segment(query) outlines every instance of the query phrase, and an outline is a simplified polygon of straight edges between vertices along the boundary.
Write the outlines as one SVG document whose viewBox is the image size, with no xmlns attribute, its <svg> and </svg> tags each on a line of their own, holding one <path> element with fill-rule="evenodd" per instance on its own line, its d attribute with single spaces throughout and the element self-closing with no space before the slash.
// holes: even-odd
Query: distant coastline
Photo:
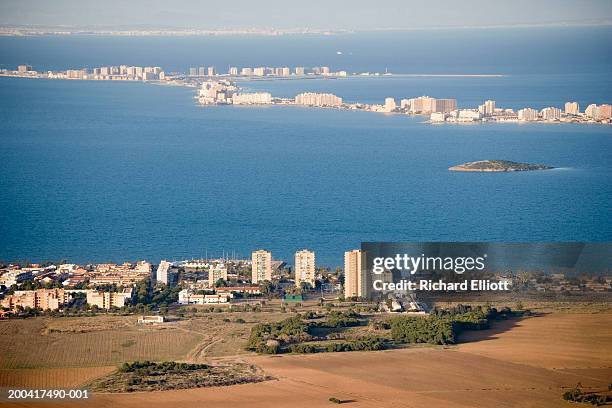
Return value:
<svg viewBox="0 0 612 408">
<path fill-rule="evenodd" d="M 449 123 L 457 124 L 476 123 L 553 123 L 612 124 L 612 105 L 606 103 L 599 105 L 591 103 L 582 112 L 577 101 L 567 101 L 562 109 L 551 105 L 540 110 L 526 107 L 517 110 L 497 106 L 496 100 L 487 100 L 476 108 L 459 108 L 455 98 L 436 98 L 425 95 L 401 99 L 399 105 L 393 97 L 386 97 L 383 104 L 374 104 L 355 102 L 347 103 L 339 96 L 329 93 L 303 92 L 292 98 L 276 98 L 269 92 L 245 92 L 236 84 L 241 81 L 260 81 L 322 79 L 328 80 L 353 78 L 408 77 L 502 78 L 504 74 L 460 74 L 446 73 L 396 74 L 389 72 L 348 72 L 344 70 L 332 71 L 328 66 L 296 67 L 292 69 L 287 66 L 275 67 L 260 66 L 256 67 L 244 67 L 230 66 L 227 73 L 218 73 L 214 66 L 190 67 L 188 73 L 166 72 L 159 66 L 140 67 L 124 65 L 39 72 L 29 65 L 19 65 L 16 70 L 0 69 L 0 77 L 39 78 L 73 80 L 118 81 L 136 81 L 159 84 L 190 87 L 201 87 L 196 96 L 201 105 L 286 105 L 368 111 L 389 114 L 428 115 L 430 124 Z"/>
</svg>

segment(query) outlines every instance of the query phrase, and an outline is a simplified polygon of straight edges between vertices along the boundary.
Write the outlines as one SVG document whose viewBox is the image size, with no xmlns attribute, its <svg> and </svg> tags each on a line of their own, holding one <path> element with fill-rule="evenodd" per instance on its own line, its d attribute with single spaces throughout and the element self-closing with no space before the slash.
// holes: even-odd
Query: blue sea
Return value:
<svg viewBox="0 0 612 408">
<path fill-rule="evenodd" d="M 480 241 L 513 242 L 612 241 L 612 125 L 522 124 L 429 125 L 423 117 L 292 107 L 199 107 L 193 89 L 149 84 L 0 78 L 0 259 L 39 261 L 64 259 L 77 262 L 177 259 L 221 255 L 224 250 L 248 257 L 252 249 L 265 248 L 291 264 L 294 251 L 305 247 L 317 251 L 317 263 L 333 267 L 342 263 L 343 251 L 358 247 L 361 241 Z M 579 100 L 582 110 L 589 103 L 609 103 L 612 89 L 612 28 L 523 29 L 519 30 L 455 30 L 372 33 L 332 36 L 237 37 L 0 37 L 0 66 L 11 68 L 26 62 L 41 70 L 117 64 L 158 65 L 169 71 L 186 71 L 189 66 L 324 65 L 349 71 L 389 71 L 405 73 L 495 73 L 503 77 L 394 77 L 242 82 L 245 89 L 270 91 L 276 96 L 291 97 L 302 91 L 333 92 L 352 102 L 382 102 L 385 96 L 398 98 L 423 95 L 456 98 L 461 107 L 473 107 L 489 98 L 508 108 L 558 106 L 569 100 Z M 453 165 L 481 159 L 502 159 L 551 165 L 556 170 L 505 174 L 457 173 L 447 171 Z"/>
</svg>

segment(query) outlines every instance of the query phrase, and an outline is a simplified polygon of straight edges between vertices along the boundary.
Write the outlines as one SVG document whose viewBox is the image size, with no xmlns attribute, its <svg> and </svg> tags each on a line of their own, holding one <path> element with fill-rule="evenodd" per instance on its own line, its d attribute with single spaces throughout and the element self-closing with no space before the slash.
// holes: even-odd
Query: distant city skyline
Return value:
<svg viewBox="0 0 612 408">
<path fill-rule="evenodd" d="M 392 0 L 382 3 L 376 3 L 360 0 L 341 0 L 333 2 L 314 0 L 308 2 L 288 4 L 277 0 L 263 0 L 255 4 L 251 1 L 238 0 L 218 6 L 192 0 L 178 0 L 174 2 L 155 0 L 136 0 L 129 2 L 110 0 L 102 3 L 65 0 L 46 2 L 30 0 L 0 2 L 0 25 L 24 25 L 116 28 L 121 29 L 147 29 L 156 28 L 193 29 L 274 28 L 283 30 L 296 28 L 352 30 L 441 28 L 448 27 L 473 27 L 569 24 L 612 24 L 612 2 L 601 0 L 572 1 L 566 0 L 517 1 L 505 3 L 476 0 L 459 3 L 449 0 L 441 0 L 433 4 L 424 4 L 420 2 Z"/>
</svg>

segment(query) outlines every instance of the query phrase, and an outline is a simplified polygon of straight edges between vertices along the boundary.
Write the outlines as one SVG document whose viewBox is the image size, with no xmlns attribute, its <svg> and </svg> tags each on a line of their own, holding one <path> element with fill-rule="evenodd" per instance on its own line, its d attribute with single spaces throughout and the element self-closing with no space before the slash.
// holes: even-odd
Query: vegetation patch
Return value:
<svg viewBox="0 0 612 408">
<path fill-rule="evenodd" d="M 377 328 L 390 329 L 393 340 L 402 343 L 425 343 L 439 345 L 452 344 L 456 342 L 456 337 L 461 331 L 470 330 L 481 330 L 489 328 L 491 320 L 504 319 L 522 314 L 524 312 L 513 312 L 509 307 L 499 310 L 484 306 L 473 307 L 464 305 L 459 305 L 452 308 L 435 310 L 428 316 L 399 316 L 377 324 Z"/>
<path fill-rule="evenodd" d="M 252 328 L 246 349 L 264 354 L 293 353 L 310 353 L 381 350 L 398 345 L 424 343 L 438 345 L 455 344 L 458 333 L 465 330 L 481 330 L 489 328 L 491 320 L 511 317 L 520 314 L 507 308 L 499 310 L 485 306 L 475 307 L 461 305 L 451 308 L 434 310 L 427 316 L 399 315 L 386 320 L 373 321 L 366 331 L 351 328 L 367 324 L 368 319 L 353 310 L 343 311 L 332 311 L 323 316 L 312 313 L 305 315 L 297 315 L 279 322 L 258 324 Z"/>
<path fill-rule="evenodd" d="M 129 363 L 124 363 L 117 371 L 110 375 L 94 381 L 86 387 L 94 392 L 107 392 L 114 393 L 144 391 L 155 391 L 232 385 L 237 384 L 259 382 L 271 379 L 261 372 L 256 366 L 243 363 L 235 363 L 214 365 L 183 363 L 170 361 L 164 362 L 136 361 Z"/>
<path fill-rule="evenodd" d="M 597 406 L 606 405 L 610 402 L 612 402 L 612 396 L 608 395 L 609 392 L 612 391 L 612 382 L 608 387 L 608 394 L 604 391 L 600 392 L 592 392 L 584 391 L 580 382 L 574 388 L 570 390 L 565 392 L 561 397 L 566 401 L 583 403 Z"/>
</svg>

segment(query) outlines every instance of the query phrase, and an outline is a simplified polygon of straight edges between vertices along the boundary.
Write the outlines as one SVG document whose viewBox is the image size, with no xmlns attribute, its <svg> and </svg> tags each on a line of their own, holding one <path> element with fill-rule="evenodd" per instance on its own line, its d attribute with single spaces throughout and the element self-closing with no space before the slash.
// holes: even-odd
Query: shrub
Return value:
<svg viewBox="0 0 612 408">
<path fill-rule="evenodd" d="M 270 353 L 269 347 L 264 344 L 267 340 L 276 340 L 279 344 L 278 349 L 275 350 L 275 353 L 280 352 L 280 343 L 293 343 L 310 339 L 308 332 L 308 325 L 303 322 L 299 316 L 295 316 L 278 322 L 272 323 L 261 323 L 254 326 L 251 330 L 250 336 L 247 345 L 247 349 L 265 353 Z"/>
<path fill-rule="evenodd" d="M 404 316 L 392 318 L 388 322 L 391 327 L 391 335 L 393 339 L 400 342 L 409 343 L 449 344 L 455 342 L 455 332 L 452 321 L 448 318 L 432 315 L 427 317 L 413 316 Z"/>
</svg>

